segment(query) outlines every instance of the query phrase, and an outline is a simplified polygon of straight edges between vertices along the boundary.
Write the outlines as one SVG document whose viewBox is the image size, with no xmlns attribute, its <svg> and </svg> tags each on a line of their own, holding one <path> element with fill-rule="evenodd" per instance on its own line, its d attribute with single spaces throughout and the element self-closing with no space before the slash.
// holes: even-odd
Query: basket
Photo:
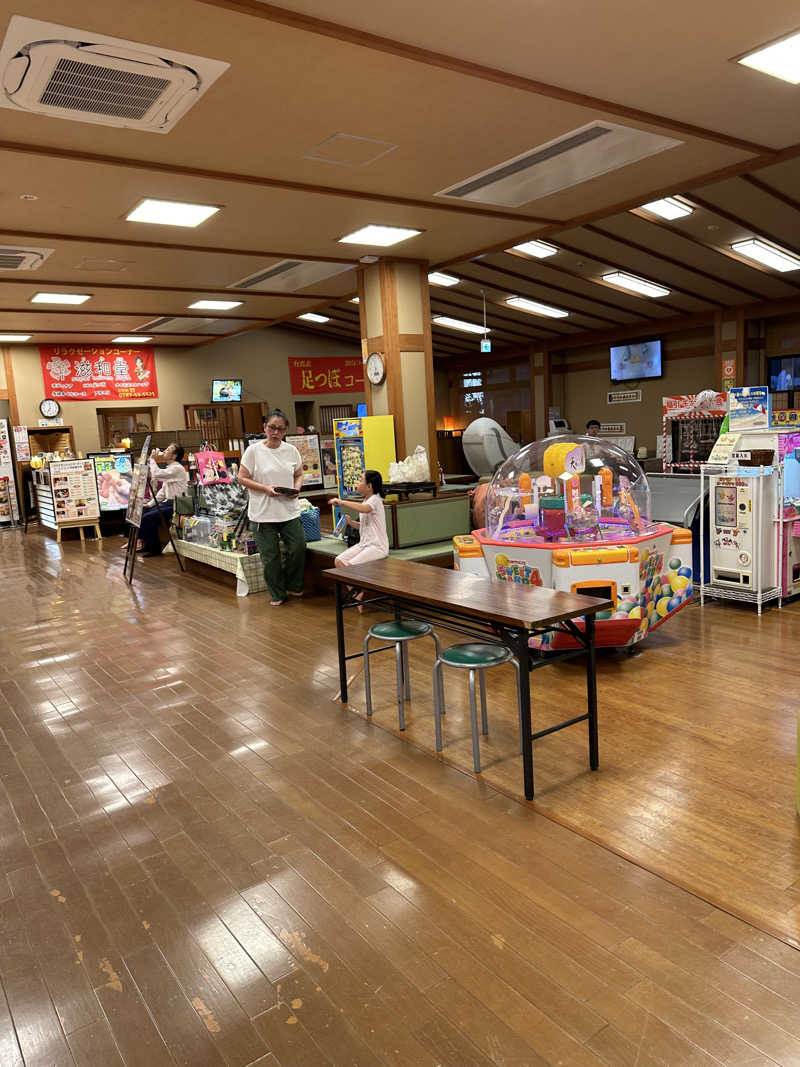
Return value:
<svg viewBox="0 0 800 1067">
<path fill-rule="evenodd" d="M 740 457 L 738 461 L 740 466 L 753 467 L 768 466 L 772 465 L 774 458 L 774 449 L 753 449 L 749 450 L 750 458 L 748 459 Z"/>
<path fill-rule="evenodd" d="M 312 508 L 302 511 L 299 516 L 305 537 L 307 543 L 321 540 L 320 511 L 318 507 L 312 507 Z"/>
</svg>

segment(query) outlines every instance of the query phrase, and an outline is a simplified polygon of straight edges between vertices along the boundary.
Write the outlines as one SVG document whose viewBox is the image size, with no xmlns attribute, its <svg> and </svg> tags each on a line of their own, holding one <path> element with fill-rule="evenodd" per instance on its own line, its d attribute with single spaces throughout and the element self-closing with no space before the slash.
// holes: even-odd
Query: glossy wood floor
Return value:
<svg viewBox="0 0 800 1067">
<path fill-rule="evenodd" d="M 170 558 L 141 562 L 132 591 L 120 581 L 121 541 L 59 547 L 37 534 L 0 533 L 0 983 L 0 1065 L 284 1065 L 635 1065 L 800 1063 L 800 953 L 493 788 L 519 792 L 508 681 L 490 677 L 487 773 L 480 781 L 360 718 L 363 689 L 356 677 L 352 711 L 335 704 L 336 670 L 332 601 L 320 599 L 271 610 L 264 596 L 244 600 L 200 578 L 180 577 Z M 573 731 L 537 744 L 538 804 L 669 867 L 672 878 L 707 878 L 711 890 L 746 886 L 766 918 L 790 915 L 794 897 L 791 714 L 793 609 L 755 620 L 714 607 L 702 634 L 700 611 L 687 610 L 636 660 L 605 659 L 601 665 L 601 773 L 586 772 L 583 737 Z M 581 693 L 576 670 L 561 668 L 538 675 L 537 717 L 570 704 Z M 417 698 L 409 710 L 409 735 L 429 745 L 433 730 L 425 698 L 431 652 L 419 641 L 412 654 Z M 459 682 L 448 679 L 448 755 L 462 761 L 468 748 Z M 376 715 L 389 722 L 394 713 L 389 657 L 377 656 Z M 348 632 L 355 643 L 372 618 L 352 614 Z"/>
</svg>

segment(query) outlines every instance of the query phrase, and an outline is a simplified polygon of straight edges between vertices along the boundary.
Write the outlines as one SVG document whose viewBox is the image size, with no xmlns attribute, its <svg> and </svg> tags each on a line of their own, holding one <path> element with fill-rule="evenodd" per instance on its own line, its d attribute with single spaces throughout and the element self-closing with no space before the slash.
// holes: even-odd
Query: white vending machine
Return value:
<svg viewBox="0 0 800 1067">
<path fill-rule="evenodd" d="M 709 474 L 710 556 L 710 585 L 759 594 L 779 587 L 778 562 L 778 517 L 779 470 L 739 467 L 731 472 Z"/>
</svg>

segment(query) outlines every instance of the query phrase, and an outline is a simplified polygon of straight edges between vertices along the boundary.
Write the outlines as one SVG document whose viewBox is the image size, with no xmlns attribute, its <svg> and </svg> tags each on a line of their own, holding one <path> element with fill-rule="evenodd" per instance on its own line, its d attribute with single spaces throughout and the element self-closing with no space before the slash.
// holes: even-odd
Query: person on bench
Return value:
<svg viewBox="0 0 800 1067">
<path fill-rule="evenodd" d="M 363 497 L 362 501 L 334 498 L 330 501 L 332 505 L 355 511 L 361 515 L 360 521 L 346 517 L 347 525 L 359 529 L 360 541 L 335 557 L 335 567 L 344 567 L 386 558 L 389 552 L 389 545 L 382 494 L 383 486 L 381 474 L 374 470 L 365 470 L 355 490 Z"/>
<path fill-rule="evenodd" d="M 184 494 L 188 485 L 188 475 L 181 462 L 184 456 L 184 448 L 173 441 L 162 453 L 155 449 L 150 453 L 149 462 L 151 482 L 155 491 L 155 499 L 145 500 L 139 531 L 144 557 L 155 557 L 162 555 L 163 547 L 159 534 L 162 519 L 168 524 L 172 518 L 175 497 Z M 158 465 L 166 464 L 165 468 Z"/>
</svg>

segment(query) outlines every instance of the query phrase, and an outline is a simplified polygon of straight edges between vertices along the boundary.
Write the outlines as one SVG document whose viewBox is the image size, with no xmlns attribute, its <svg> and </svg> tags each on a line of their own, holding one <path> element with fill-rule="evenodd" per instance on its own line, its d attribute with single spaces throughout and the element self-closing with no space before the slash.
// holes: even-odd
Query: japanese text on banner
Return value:
<svg viewBox="0 0 800 1067">
<path fill-rule="evenodd" d="M 159 398 L 154 353 L 152 347 L 140 346 L 128 348 L 73 345 L 41 345 L 40 355 L 45 395 L 58 400 L 118 400 Z"/>
<path fill-rule="evenodd" d="M 360 393 L 364 391 L 363 365 L 359 357 L 332 358 L 310 358 L 306 359 L 289 357 L 288 361 L 292 394 Z"/>
</svg>

